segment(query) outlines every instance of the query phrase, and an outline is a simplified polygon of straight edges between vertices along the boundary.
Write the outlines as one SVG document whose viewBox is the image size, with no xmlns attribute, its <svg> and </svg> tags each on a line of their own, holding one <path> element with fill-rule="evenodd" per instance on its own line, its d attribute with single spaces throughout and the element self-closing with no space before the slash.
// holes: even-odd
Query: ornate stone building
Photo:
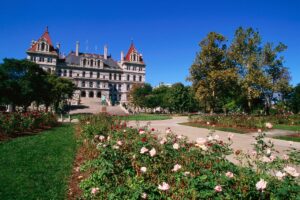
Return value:
<svg viewBox="0 0 300 200">
<path fill-rule="evenodd" d="M 106 46 L 104 48 L 104 54 L 84 53 L 79 51 L 79 42 L 76 42 L 76 48 L 75 52 L 71 51 L 66 57 L 60 55 L 60 45 L 58 44 L 54 47 L 47 28 L 46 29 L 42 36 L 36 41 L 33 40 L 30 47 L 27 51 L 27 59 L 38 64 L 46 71 L 50 73 L 54 73 L 61 77 L 71 79 L 78 88 L 76 94 L 77 98 L 100 98 L 107 101 L 108 104 L 124 103 L 128 103 L 128 92 L 134 83 L 145 83 L 145 64 L 142 56 L 136 49 L 132 42 L 131 45 L 125 57 L 122 51 L 120 61 L 116 61 L 112 57 L 108 55 L 108 50 Z"/>
</svg>

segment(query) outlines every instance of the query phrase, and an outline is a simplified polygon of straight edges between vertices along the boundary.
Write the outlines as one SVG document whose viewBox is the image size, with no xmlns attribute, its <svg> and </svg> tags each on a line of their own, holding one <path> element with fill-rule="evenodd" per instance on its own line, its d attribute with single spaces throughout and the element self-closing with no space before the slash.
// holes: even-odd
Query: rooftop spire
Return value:
<svg viewBox="0 0 300 200">
<path fill-rule="evenodd" d="M 48 26 L 46 26 L 45 32 L 48 32 Z"/>
</svg>

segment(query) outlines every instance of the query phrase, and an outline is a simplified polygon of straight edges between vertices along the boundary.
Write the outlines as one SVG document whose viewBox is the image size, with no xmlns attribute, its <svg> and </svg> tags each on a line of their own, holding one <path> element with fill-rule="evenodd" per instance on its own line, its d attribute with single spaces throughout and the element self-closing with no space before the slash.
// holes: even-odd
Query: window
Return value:
<svg viewBox="0 0 300 200">
<path fill-rule="evenodd" d="M 116 78 L 116 74 L 114 74 L 114 80 L 118 79 Z"/>
<path fill-rule="evenodd" d="M 101 92 L 97 92 L 97 98 L 101 98 Z"/>
<path fill-rule="evenodd" d="M 93 76 L 93 72 L 90 72 L 90 78 L 94 77 Z"/>
<path fill-rule="evenodd" d="M 45 43 L 41 43 L 41 51 L 44 51 L 45 49 Z"/>
<path fill-rule="evenodd" d="M 82 77 L 85 77 L 85 71 L 82 72 Z"/>
<path fill-rule="evenodd" d="M 97 81 L 97 88 L 100 88 L 100 81 Z"/>
<path fill-rule="evenodd" d="M 127 81 L 130 81 L 130 75 L 127 75 Z"/>
<path fill-rule="evenodd" d="M 85 87 L 85 81 L 82 81 L 81 86 L 84 87 Z"/>
<path fill-rule="evenodd" d="M 81 91 L 81 97 L 86 97 L 86 92 L 85 91 Z"/>
<path fill-rule="evenodd" d="M 69 73 L 69 77 L 72 77 L 72 70 L 70 70 Z"/>
<path fill-rule="evenodd" d="M 121 80 L 121 74 L 119 74 L 119 80 Z"/>
<path fill-rule="evenodd" d="M 136 71 L 136 67 L 133 67 L 133 71 Z"/>
<path fill-rule="evenodd" d="M 89 83 L 89 87 L 93 88 L 91 87 L 93 87 L 93 82 L 91 80 Z"/>
<path fill-rule="evenodd" d="M 111 72 L 109 75 L 109 80 L 113 79 L 112 78 Z"/>
<path fill-rule="evenodd" d="M 83 59 L 83 66 L 86 66 L 86 61 L 87 63 L 86 59 Z"/>
<path fill-rule="evenodd" d="M 50 63 L 52 63 L 52 58 L 47 58 L 47 62 Z"/>
<path fill-rule="evenodd" d="M 100 60 L 97 61 L 97 66 L 100 67 Z"/>
<path fill-rule="evenodd" d="M 61 76 L 62 72 L 60 68 L 58 71 L 58 76 Z"/>
<path fill-rule="evenodd" d="M 92 91 L 89 92 L 89 97 L 92 98 L 94 97 L 94 92 Z"/>
<path fill-rule="evenodd" d="M 139 76 L 139 80 L 141 83 L 142 79 L 142 76 Z"/>
<path fill-rule="evenodd" d="M 121 86 L 122 88 L 121 84 L 119 84 L 119 88 L 117 89 L 121 90 Z"/>
<path fill-rule="evenodd" d="M 44 62 L 44 57 L 40 57 L 40 61 L 43 62 Z"/>
<path fill-rule="evenodd" d="M 98 71 L 97 73 L 97 78 L 101 77 L 100 76 L 100 73 Z"/>
<path fill-rule="evenodd" d="M 90 65 L 92 68 L 94 61 L 93 60 L 90 60 Z"/>
<path fill-rule="evenodd" d="M 64 76 L 67 76 L 67 71 L 65 69 L 63 72 Z"/>
<path fill-rule="evenodd" d="M 127 91 L 131 90 L 130 89 L 130 85 L 128 83 L 127 85 Z"/>
<path fill-rule="evenodd" d="M 136 81 L 136 75 L 133 76 L 133 81 Z"/>
</svg>

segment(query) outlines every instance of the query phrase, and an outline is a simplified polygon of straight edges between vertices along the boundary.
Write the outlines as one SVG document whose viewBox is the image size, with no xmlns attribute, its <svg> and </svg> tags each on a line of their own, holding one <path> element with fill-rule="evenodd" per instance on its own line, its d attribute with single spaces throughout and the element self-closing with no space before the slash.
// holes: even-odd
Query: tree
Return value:
<svg viewBox="0 0 300 200">
<path fill-rule="evenodd" d="M 4 79 L 2 85 L 5 85 L 5 93 L 4 95 L 5 97 L 1 99 L 6 103 L 12 104 L 15 106 L 21 106 L 25 109 L 34 101 L 38 102 L 42 101 L 40 94 L 43 90 L 43 88 L 47 74 L 36 64 L 26 60 L 8 59 L 4 59 L 4 62 L 0 66 L 2 79 Z"/>
<path fill-rule="evenodd" d="M 287 68 L 283 66 L 283 56 L 279 57 L 278 54 L 283 52 L 283 51 L 287 49 L 287 46 L 281 43 L 274 47 L 272 43 L 267 43 L 264 45 L 262 57 L 263 57 L 263 64 L 265 68 L 266 75 L 269 79 L 269 83 L 268 87 L 265 88 L 264 93 L 264 94 L 266 109 L 267 115 L 269 112 L 269 110 L 271 106 L 271 100 L 277 100 L 273 98 L 275 93 L 277 93 L 281 94 L 282 99 L 284 103 L 284 101 L 287 95 L 291 92 L 291 88 L 289 84 L 290 78 L 289 72 Z"/>
<path fill-rule="evenodd" d="M 230 58 L 234 64 L 239 70 L 239 84 L 241 88 L 241 93 L 247 100 L 247 111 L 250 112 L 253 108 L 253 104 L 256 99 L 260 98 L 263 92 L 264 88 L 268 86 L 268 80 L 264 73 L 261 58 L 262 53 L 260 45 L 261 45 L 261 38 L 258 32 L 251 28 L 245 29 L 241 27 L 236 30 L 235 35 L 228 54 Z"/>
<path fill-rule="evenodd" d="M 47 79 L 47 80 L 50 85 L 47 86 L 51 89 L 48 91 L 48 95 L 45 94 L 43 102 L 46 106 L 47 107 L 52 104 L 53 104 L 55 111 L 58 111 L 59 105 L 62 102 L 68 99 L 71 99 L 75 90 L 76 90 L 76 86 L 70 80 L 63 78 L 58 77 L 54 75 L 49 75 Z"/>
<path fill-rule="evenodd" d="M 190 75 L 187 79 L 192 82 L 192 87 L 194 90 L 196 98 L 199 102 L 204 108 L 212 113 L 218 108 L 222 108 L 226 103 L 224 97 L 228 97 L 234 90 L 237 83 L 237 71 L 232 63 L 227 58 L 227 52 L 226 39 L 223 35 L 214 32 L 210 32 L 205 39 L 200 42 L 201 51 L 196 55 L 196 58 L 193 64 L 190 68 Z"/>
<path fill-rule="evenodd" d="M 129 97 L 130 103 L 136 107 L 142 108 L 146 108 L 147 106 L 147 97 L 151 94 L 152 90 L 152 86 L 150 84 L 146 83 L 142 84 L 134 84 L 132 87 L 132 88 L 129 93 Z"/>
<path fill-rule="evenodd" d="M 290 106 L 293 112 L 295 113 L 299 113 L 300 111 L 300 84 L 298 84 L 298 85 L 294 87 L 292 92 L 291 95 L 290 102 Z"/>
</svg>

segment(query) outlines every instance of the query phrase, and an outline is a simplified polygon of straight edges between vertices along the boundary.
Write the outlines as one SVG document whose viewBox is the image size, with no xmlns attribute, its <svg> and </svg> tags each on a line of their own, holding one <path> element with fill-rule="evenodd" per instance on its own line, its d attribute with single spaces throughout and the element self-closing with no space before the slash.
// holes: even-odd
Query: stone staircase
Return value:
<svg viewBox="0 0 300 200">
<path fill-rule="evenodd" d="M 94 98 L 82 98 L 80 104 L 81 105 L 73 106 L 73 107 L 70 113 L 72 114 L 83 113 L 91 113 L 96 114 L 101 112 L 102 110 L 101 100 L 97 98 L 93 99 Z M 125 110 L 119 105 L 112 106 L 108 105 L 107 107 L 106 105 L 106 112 L 112 115 L 125 115 L 127 114 Z"/>
</svg>

